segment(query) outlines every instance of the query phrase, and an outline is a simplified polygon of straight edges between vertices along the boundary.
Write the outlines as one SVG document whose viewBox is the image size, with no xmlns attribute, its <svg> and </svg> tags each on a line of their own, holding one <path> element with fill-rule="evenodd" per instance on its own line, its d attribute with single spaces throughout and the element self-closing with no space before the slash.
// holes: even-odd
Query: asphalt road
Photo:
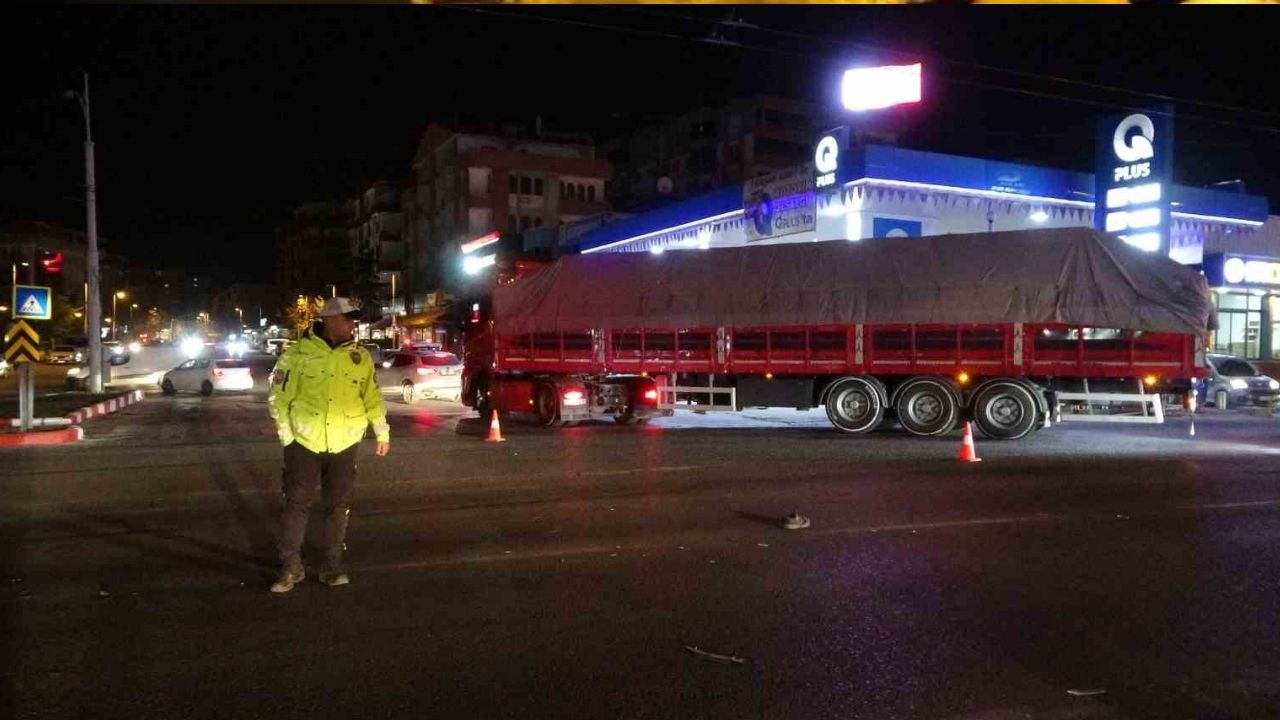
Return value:
<svg viewBox="0 0 1280 720">
<path fill-rule="evenodd" d="M 1160 426 L 1061 426 L 1016 443 L 977 442 L 982 464 L 955 463 L 959 436 L 924 440 L 889 432 L 850 438 L 829 430 L 819 413 L 755 412 L 740 416 L 679 416 L 644 427 L 598 425 L 550 430 L 507 419 L 502 445 L 481 442 L 487 424 L 446 403 L 389 404 L 393 428 L 393 454 L 380 460 L 365 446 L 349 541 L 352 585 L 330 589 L 310 581 L 284 597 L 269 594 L 279 500 L 279 455 L 260 395 L 157 397 L 87 425 L 87 439 L 73 447 L 7 450 L 0 485 L 0 673 L 0 717 L 134 718 L 348 717 L 473 718 L 1275 718 L 1280 692 L 1280 420 L 1204 413 L 1192 438 L 1184 416 Z M 794 510 L 812 519 L 809 529 L 787 532 L 778 521 Z"/>
</svg>

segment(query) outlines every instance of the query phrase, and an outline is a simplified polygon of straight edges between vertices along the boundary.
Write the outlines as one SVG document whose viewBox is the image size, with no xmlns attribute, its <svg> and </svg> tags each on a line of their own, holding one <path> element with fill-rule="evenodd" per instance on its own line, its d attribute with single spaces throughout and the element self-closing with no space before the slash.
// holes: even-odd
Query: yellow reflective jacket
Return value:
<svg viewBox="0 0 1280 720">
<path fill-rule="evenodd" d="M 295 440 L 312 452 L 340 452 L 358 443 L 364 436 L 367 427 L 372 424 L 378 441 L 389 442 L 389 431 L 384 404 L 374 376 L 373 361 L 365 349 L 351 342 L 333 348 L 320 336 L 318 324 L 283 353 L 275 368 L 268 400 L 270 414 L 275 422 L 280 441 L 286 446 Z"/>
</svg>

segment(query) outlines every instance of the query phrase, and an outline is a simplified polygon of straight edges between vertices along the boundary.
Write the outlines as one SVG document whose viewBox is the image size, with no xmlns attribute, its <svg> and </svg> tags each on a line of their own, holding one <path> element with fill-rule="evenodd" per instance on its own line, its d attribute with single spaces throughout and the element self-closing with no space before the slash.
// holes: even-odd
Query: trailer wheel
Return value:
<svg viewBox="0 0 1280 720">
<path fill-rule="evenodd" d="M 560 418 L 559 398 L 555 386 L 544 384 L 539 386 L 537 393 L 536 405 L 537 413 L 540 424 L 550 427 L 559 427 L 565 423 Z"/>
<path fill-rule="evenodd" d="M 921 436 L 932 436 L 949 432 L 955 425 L 959 412 L 959 406 L 954 394 L 943 382 L 932 378 L 918 378 L 909 381 L 898 391 L 895 407 L 898 420 L 905 430 L 913 434 Z"/>
<path fill-rule="evenodd" d="M 1017 382 L 999 381 L 986 386 L 979 391 L 972 402 L 974 422 L 982 433 L 993 439 L 1020 439 L 1031 433 L 1037 425 L 1038 414 L 1035 399 L 1027 388 Z"/>
<path fill-rule="evenodd" d="M 863 433 L 868 432 L 878 426 L 884 415 L 884 407 L 877 389 L 868 379 L 857 377 L 845 377 L 836 381 L 827 392 L 825 405 L 828 418 L 835 428 L 845 433 Z"/>
</svg>

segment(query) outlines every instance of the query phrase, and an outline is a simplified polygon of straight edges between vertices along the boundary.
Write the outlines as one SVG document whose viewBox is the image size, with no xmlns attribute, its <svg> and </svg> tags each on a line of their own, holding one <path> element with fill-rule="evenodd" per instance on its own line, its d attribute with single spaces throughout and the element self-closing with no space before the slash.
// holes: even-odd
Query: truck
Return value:
<svg viewBox="0 0 1280 720">
<path fill-rule="evenodd" d="M 472 302 L 465 340 L 462 399 L 486 418 L 492 413 L 524 413 L 551 427 L 598 419 L 636 425 L 677 410 L 729 412 L 750 408 L 824 409 L 834 429 L 856 436 L 890 423 L 916 436 L 941 435 L 969 420 L 989 438 L 1015 440 L 1060 421 L 1162 422 L 1166 402 L 1192 402 L 1194 381 L 1207 375 L 1204 344 L 1215 318 L 1206 283 L 1197 271 L 1087 227 L 910 238 L 886 238 L 674 251 L 597 253 L 565 256 L 548 263 L 504 263 L 494 275 L 490 291 Z"/>
</svg>

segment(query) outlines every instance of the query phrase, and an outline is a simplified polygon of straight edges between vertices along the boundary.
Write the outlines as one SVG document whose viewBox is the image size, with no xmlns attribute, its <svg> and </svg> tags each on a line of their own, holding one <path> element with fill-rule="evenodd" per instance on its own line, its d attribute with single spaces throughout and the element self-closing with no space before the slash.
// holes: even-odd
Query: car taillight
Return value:
<svg viewBox="0 0 1280 720">
<path fill-rule="evenodd" d="M 647 390 L 643 394 L 643 399 L 647 402 L 656 403 L 658 399 L 658 391 L 652 388 Z"/>
<path fill-rule="evenodd" d="M 418 374 L 424 376 L 431 375 L 435 374 L 435 370 L 431 368 L 420 367 L 416 369 Z"/>
</svg>

